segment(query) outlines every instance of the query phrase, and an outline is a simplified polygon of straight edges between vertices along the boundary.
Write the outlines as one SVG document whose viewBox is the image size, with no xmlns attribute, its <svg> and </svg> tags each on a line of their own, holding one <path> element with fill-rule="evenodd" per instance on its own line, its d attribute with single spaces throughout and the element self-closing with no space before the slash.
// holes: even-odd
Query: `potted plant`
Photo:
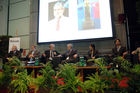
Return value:
<svg viewBox="0 0 140 93">
<path fill-rule="evenodd" d="M 128 62 L 128 61 L 121 58 L 122 57 L 116 57 L 118 58 L 114 58 L 112 63 L 115 63 L 120 65 L 120 68 L 119 68 L 115 66 L 112 67 L 108 69 L 109 68 L 101 68 L 107 65 L 106 59 L 104 58 L 100 58 L 95 60 L 95 63 L 98 64 L 99 67 L 101 67 L 99 70 L 99 76 L 97 77 L 101 78 L 102 82 L 103 80 L 107 87 L 109 88 L 104 89 L 106 93 L 120 93 L 122 90 L 123 92 L 124 93 L 124 91 L 126 91 L 128 87 L 128 83 L 127 83 L 129 80 L 127 73 L 128 73 L 131 66 L 130 62 Z M 121 68 L 122 70 L 119 69 Z"/>
<path fill-rule="evenodd" d="M 84 83 L 86 90 L 87 90 L 92 93 L 104 93 L 104 90 L 108 88 L 108 86 L 105 82 L 105 81 L 102 80 L 100 76 L 99 76 L 97 72 L 96 73 L 91 75 L 92 76 L 86 77 L 90 80 L 85 81 Z"/>
<path fill-rule="evenodd" d="M 84 84 L 81 80 L 79 76 L 80 75 L 76 75 L 77 73 L 76 69 L 72 67 L 77 67 L 77 64 L 67 64 L 69 63 L 62 65 L 59 66 L 58 75 L 57 76 L 61 78 L 63 78 L 63 80 L 64 84 L 62 84 L 57 88 L 63 93 L 76 93 L 81 92 L 86 93 L 84 86 Z"/>
<path fill-rule="evenodd" d="M 16 71 L 16 73 L 25 70 L 22 68 L 17 68 L 15 69 L 10 66 L 20 66 L 20 60 L 18 58 L 14 57 L 7 60 L 9 61 L 4 64 L 2 64 L 3 69 L 2 70 L 1 74 L 0 78 L 1 76 L 0 81 L 0 88 L 6 90 L 8 90 L 8 88 L 11 82 L 13 82 L 12 79 L 14 75 L 11 74 L 15 71 Z"/>
<path fill-rule="evenodd" d="M 28 90 L 31 88 L 29 86 L 32 84 L 33 80 L 33 78 L 31 76 L 27 75 L 27 70 L 24 70 L 24 71 L 17 73 L 16 73 L 12 76 L 14 76 L 14 78 L 11 82 L 9 86 L 9 88 L 10 92 L 19 93 L 19 92 L 22 93 L 28 93 Z"/>
<path fill-rule="evenodd" d="M 139 93 L 140 91 L 140 77 L 139 79 L 140 75 L 140 64 L 137 64 L 133 66 L 134 67 L 130 69 L 131 73 L 130 74 L 130 80 L 128 82 L 129 87 L 129 91 L 135 93 Z"/>
<path fill-rule="evenodd" d="M 49 61 L 45 66 L 43 63 L 44 68 L 43 68 L 39 71 L 41 75 L 37 77 L 34 81 L 34 83 L 37 87 L 38 90 L 39 88 L 39 92 L 42 93 L 46 92 L 47 93 L 58 93 L 57 86 L 58 88 L 57 80 L 56 76 L 54 75 L 56 75 L 54 69 L 53 71 L 52 66 Z"/>
<path fill-rule="evenodd" d="M 2 64 L 3 68 L 1 73 L 0 71 L 0 93 L 8 93 L 8 87 L 12 79 L 12 70 L 10 66 L 6 64 Z"/>
</svg>

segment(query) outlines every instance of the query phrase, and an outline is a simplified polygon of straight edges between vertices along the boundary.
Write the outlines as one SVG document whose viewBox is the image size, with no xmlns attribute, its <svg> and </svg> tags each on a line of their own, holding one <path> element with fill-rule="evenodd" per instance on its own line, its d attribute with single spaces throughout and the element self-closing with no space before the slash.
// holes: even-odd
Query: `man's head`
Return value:
<svg viewBox="0 0 140 93">
<path fill-rule="evenodd" d="M 12 51 L 16 51 L 17 50 L 17 46 L 12 46 Z"/>
<path fill-rule="evenodd" d="M 35 44 L 34 46 L 33 44 L 31 48 L 32 50 L 33 52 L 36 48 Z"/>
<path fill-rule="evenodd" d="M 54 44 L 50 44 L 49 46 L 50 50 L 54 50 L 55 49 L 55 45 Z"/>
<path fill-rule="evenodd" d="M 120 46 L 121 44 L 121 43 L 120 39 L 116 39 L 114 43 L 115 43 L 116 46 Z"/>
<path fill-rule="evenodd" d="M 61 18 L 62 17 L 64 12 L 64 8 L 63 3 L 59 2 L 57 2 L 54 6 L 53 10 L 54 8 L 54 14 L 55 18 Z"/>
<path fill-rule="evenodd" d="M 67 44 L 67 50 L 71 50 L 73 46 L 72 44 Z"/>
</svg>

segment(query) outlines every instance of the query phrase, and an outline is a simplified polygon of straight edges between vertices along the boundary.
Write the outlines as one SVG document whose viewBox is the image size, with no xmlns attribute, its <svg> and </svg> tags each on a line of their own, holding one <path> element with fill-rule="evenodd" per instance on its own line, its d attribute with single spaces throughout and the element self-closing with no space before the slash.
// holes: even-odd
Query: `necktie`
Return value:
<svg viewBox="0 0 140 93">
<path fill-rule="evenodd" d="M 52 49 L 50 52 L 50 56 L 51 58 L 54 57 Z"/>
<path fill-rule="evenodd" d="M 60 18 L 58 18 L 56 26 L 56 31 L 59 31 L 60 29 Z"/>
<path fill-rule="evenodd" d="M 50 49 L 50 57 L 52 57 L 52 51 Z"/>
</svg>

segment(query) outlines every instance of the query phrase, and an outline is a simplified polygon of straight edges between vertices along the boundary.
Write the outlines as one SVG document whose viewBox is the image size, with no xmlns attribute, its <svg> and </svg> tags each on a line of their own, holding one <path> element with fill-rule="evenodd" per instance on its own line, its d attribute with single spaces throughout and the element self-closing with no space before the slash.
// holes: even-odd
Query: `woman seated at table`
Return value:
<svg viewBox="0 0 140 93">
<path fill-rule="evenodd" d="M 89 48 L 90 50 L 88 52 L 88 57 L 86 58 L 90 59 L 94 59 L 98 57 L 98 53 L 96 49 L 95 50 L 95 45 L 94 44 L 90 44 Z"/>
<path fill-rule="evenodd" d="M 95 50 L 95 45 L 94 44 L 90 44 L 89 48 L 90 50 L 88 52 L 88 56 L 84 58 L 86 59 L 84 60 L 87 60 L 87 66 L 89 66 L 93 65 L 94 61 L 93 60 L 97 58 L 98 58 L 98 53 L 96 49 Z"/>
</svg>

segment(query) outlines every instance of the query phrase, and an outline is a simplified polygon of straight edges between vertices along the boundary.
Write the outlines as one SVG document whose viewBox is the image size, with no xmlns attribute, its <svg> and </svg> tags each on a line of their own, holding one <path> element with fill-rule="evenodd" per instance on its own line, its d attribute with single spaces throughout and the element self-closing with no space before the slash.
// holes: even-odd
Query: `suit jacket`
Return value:
<svg viewBox="0 0 140 93">
<path fill-rule="evenodd" d="M 37 50 L 35 50 L 33 56 L 35 57 L 33 59 L 37 57 L 39 58 L 40 56 L 40 52 Z M 32 50 L 30 51 L 29 52 L 27 56 L 28 60 L 29 59 L 29 55 L 31 55 L 33 51 Z"/>
<path fill-rule="evenodd" d="M 47 61 L 48 63 L 50 56 L 50 50 L 47 50 L 44 52 L 46 56 L 45 58 L 42 54 L 41 58 L 41 62 L 45 64 L 46 64 Z M 52 52 L 54 56 L 54 57 L 59 55 L 60 53 L 59 54 L 56 50 L 52 50 L 54 51 Z"/>
<path fill-rule="evenodd" d="M 88 59 L 91 59 L 93 57 L 97 58 L 98 56 L 98 51 L 95 50 L 93 53 L 93 55 L 91 55 L 92 53 L 91 52 L 93 51 L 89 50 L 88 53 Z"/>
<path fill-rule="evenodd" d="M 65 60 L 69 57 L 69 58 L 68 62 L 73 63 L 78 62 L 78 58 L 75 59 L 73 56 L 76 54 L 77 54 L 77 50 L 73 49 L 70 51 L 67 50 L 63 55 L 62 55 Z"/>
<path fill-rule="evenodd" d="M 50 56 L 50 50 L 46 50 L 45 52 L 46 58 L 49 58 Z M 59 53 L 55 50 L 52 51 L 53 54 L 52 54 L 54 57 L 59 55 L 61 53 Z"/>
<path fill-rule="evenodd" d="M 123 53 L 127 51 L 126 48 L 121 46 L 122 47 L 118 50 L 120 51 L 117 51 L 117 47 L 113 48 L 112 51 L 112 55 L 115 57 L 119 56 L 123 56 Z"/>
<path fill-rule="evenodd" d="M 8 57 L 11 57 L 16 56 L 18 58 L 22 57 L 21 56 L 21 55 L 20 51 L 16 50 L 15 52 L 11 51 L 8 53 Z"/>
</svg>

